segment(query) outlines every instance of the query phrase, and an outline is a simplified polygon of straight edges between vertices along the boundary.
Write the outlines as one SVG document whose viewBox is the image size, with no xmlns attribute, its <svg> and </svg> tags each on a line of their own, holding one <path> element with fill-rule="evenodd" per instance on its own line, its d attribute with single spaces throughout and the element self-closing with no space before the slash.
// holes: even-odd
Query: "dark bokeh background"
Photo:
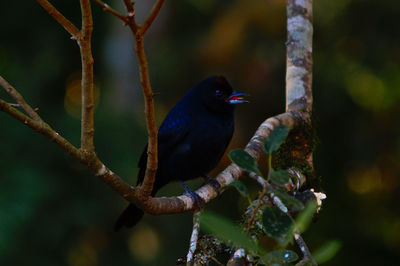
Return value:
<svg viewBox="0 0 400 266">
<path fill-rule="evenodd" d="M 327 265 L 398 265 L 400 258 L 400 179 L 400 106 L 400 39 L 399 30 L 400 1 L 394 0 L 317 0 L 314 5 L 314 106 L 319 142 L 315 155 L 316 170 L 322 181 L 322 188 L 328 196 L 318 220 L 304 235 L 311 250 L 315 250 L 328 240 L 336 239 L 342 242 L 342 249 Z M 135 229 L 112 233 L 112 224 L 127 203 L 47 139 L 24 126 L 4 113 L 0 113 L 0 265 L 173 265 L 175 260 L 186 253 L 191 229 L 191 214 L 156 217 L 147 216 Z M 216 73 L 226 75 L 234 87 L 251 94 L 251 104 L 238 107 L 236 132 L 230 148 L 243 147 L 258 126 L 265 118 L 284 111 L 285 45 L 285 2 L 281 0 L 168 1 L 145 39 L 153 90 L 161 94 L 155 99 L 158 124 L 168 111 L 189 88 L 203 78 Z M 55 129 L 77 146 L 80 138 L 79 101 L 80 60 L 78 46 L 58 24 L 34 1 L 9 2 L 0 11 L 0 74 L 18 89 L 32 106 L 39 107 L 39 114 Z M 97 6 L 93 6 L 94 22 L 93 50 L 95 59 L 96 105 L 95 144 L 100 158 L 113 170 L 131 183 L 135 183 L 136 163 L 146 141 L 142 99 L 130 32 L 119 21 L 104 12 Z M 228 191 L 206 207 L 237 220 L 246 203 L 233 191 Z M 80 25 L 79 1 L 58 1 L 52 2 L 76 24 Z M 137 1 L 137 16 L 140 21 L 151 7 L 151 1 Z M 161 191 L 162 195 L 178 195 L 183 190 L 174 183 Z M 0 90 L 0 98 L 11 101 L 4 90 Z M 123 10 L 120 1 L 114 1 L 114 6 Z M 220 169 L 229 163 L 225 157 L 220 165 Z M 196 188 L 201 181 L 194 181 L 189 185 Z M 256 186 L 249 182 L 254 194 Z"/>
</svg>

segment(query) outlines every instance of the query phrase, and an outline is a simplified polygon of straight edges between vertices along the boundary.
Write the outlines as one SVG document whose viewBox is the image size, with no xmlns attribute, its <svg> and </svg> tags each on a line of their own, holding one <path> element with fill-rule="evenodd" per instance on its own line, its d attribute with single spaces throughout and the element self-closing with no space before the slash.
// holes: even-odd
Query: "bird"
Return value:
<svg viewBox="0 0 400 266">
<path fill-rule="evenodd" d="M 224 76 L 212 76 L 203 80 L 192 88 L 168 113 L 158 130 L 158 166 L 151 195 L 154 196 L 160 188 L 171 182 L 176 181 L 182 182 L 200 177 L 204 177 L 210 180 L 207 175 L 211 170 L 215 168 L 223 155 L 233 135 L 234 129 L 234 105 L 248 102 L 244 98 L 248 94 L 235 91 Z M 131 203 L 122 213 L 117 220 L 114 227 L 115 232 L 124 227 L 132 227 L 138 223 L 145 213 Z M 138 162 L 139 167 L 137 185 L 141 184 L 144 178 L 147 164 L 147 144 Z M 193 196 L 194 192 L 188 191 L 183 182 L 186 192 Z"/>
</svg>

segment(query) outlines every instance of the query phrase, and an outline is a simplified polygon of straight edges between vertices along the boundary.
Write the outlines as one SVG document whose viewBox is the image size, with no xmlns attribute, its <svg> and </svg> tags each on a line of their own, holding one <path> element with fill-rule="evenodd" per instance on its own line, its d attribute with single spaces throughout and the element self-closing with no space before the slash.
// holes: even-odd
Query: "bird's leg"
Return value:
<svg viewBox="0 0 400 266">
<path fill-rule="evenodd" d="M 185 193 L 189 195 L 193 200 L 197 208 L 200 210 L 203 204 L 204 203 L 202 198 L 196 193 L 193 191 L 188 187 L 186 185 L 183 181 L 179 181 L 180 185 L 181 184 L 185 191 Z"/>
<path fill-rule="evenodd" d="M 209 184 L 214 187 L 214 188 L 218 193 L 218 191 L 221 187 L 221 186 L 218 181 L 214 178 L 210 178 L 210 177 L 206 175 L 202 175 L 201 177 L 205 180 L 205 184 Z"/>
</svg>

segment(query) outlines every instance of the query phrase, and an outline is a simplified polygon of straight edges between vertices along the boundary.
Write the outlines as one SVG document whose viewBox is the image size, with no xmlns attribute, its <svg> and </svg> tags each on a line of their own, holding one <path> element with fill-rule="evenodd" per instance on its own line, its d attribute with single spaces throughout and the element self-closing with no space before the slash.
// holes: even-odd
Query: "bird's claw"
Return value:
<svg viewBox="0 0 400 266">
<path fill-rule="evenodd" d="M 183 181 L 179 181 L 183 188 L 184 188 L 185 192 L 185 194 L 187 194 L 191 197 L 197 208 L 199 211 L 202 208 L 204 201 L 198 194 L 193 191 L 188 187 L 186 185 Z"/>
<path fill-rule="evenodd" d="M 214 178 L 210 178 L 209 176 L 203 175 L 205 176 L 201 176 L 204 178 L 205 182 L 205 184 L 210 184 L 219 194 L 219 190 L 221 187 L 220 183 Z"/>
</svg>

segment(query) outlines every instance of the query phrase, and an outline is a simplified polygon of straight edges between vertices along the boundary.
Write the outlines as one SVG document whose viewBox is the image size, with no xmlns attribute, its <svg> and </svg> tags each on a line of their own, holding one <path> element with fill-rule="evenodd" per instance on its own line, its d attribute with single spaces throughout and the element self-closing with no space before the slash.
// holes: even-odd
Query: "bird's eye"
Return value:
<svg viewBox="0 0 400 266">
<path fill-rule="evenodd" d="M 220 90 L 216 90 L 215 92 L 216 96 L 220 96 L 218 97 L 222 96 L 222 91 Z"/>
</svg>

